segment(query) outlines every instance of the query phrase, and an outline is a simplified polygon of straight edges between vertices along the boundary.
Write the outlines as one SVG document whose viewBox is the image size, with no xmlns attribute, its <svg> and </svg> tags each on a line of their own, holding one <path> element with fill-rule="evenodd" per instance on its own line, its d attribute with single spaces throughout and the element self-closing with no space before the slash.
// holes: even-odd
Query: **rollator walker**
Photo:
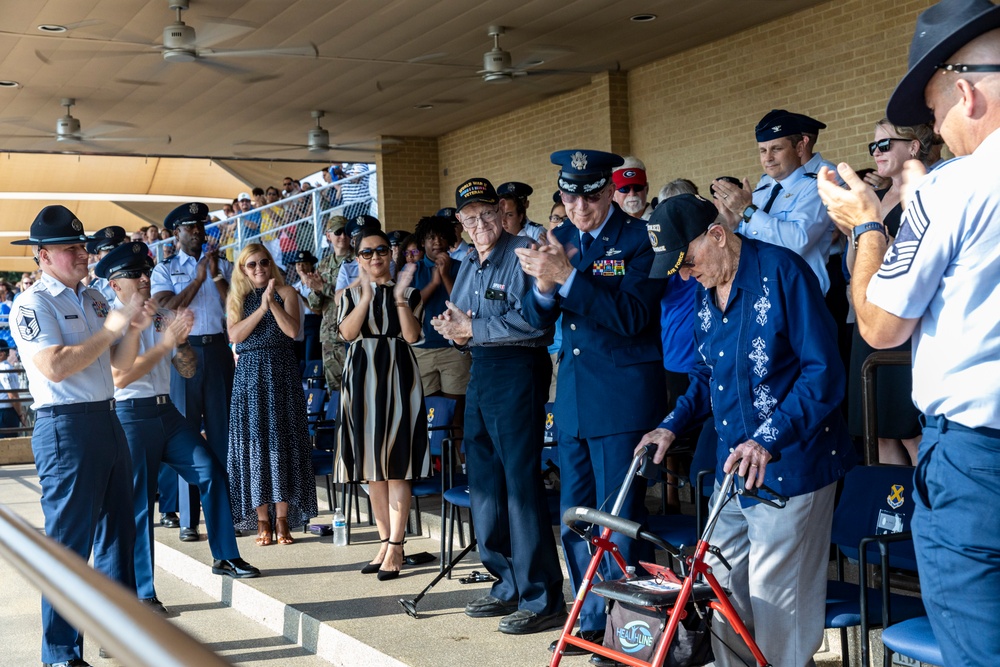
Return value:
<svg viewBox="0 0 1000 667">
<path fill-rule="evenodd" d="M 610 513 L 584 507 L 571 507 L 563 514 L 563 524 L 592 544 L 595 550 L 551 660 L 551 667 L 558 667 L 567 645 L 573 645 L 631 667 L 693 667 L 713 661 L 711 651 L 707 649 L 712 613 L 721 614 L 743 640 L 756 660 L 757 667 L 771 667 L 730 601 L 727 593 L 704 560 L 711 552 L 727 569 L 731 568 L 718 547 L 712 546 L 710 540 L 723 507 L 739 494 L 756 497 L 760 501 L 781 509 L 788 499 L 765 487 L 774 500 L 757 497 L 757 489 L 747 490 L 736 474 L 738 464 L 723 480 L 702 532 L 691 552 L 685 557 L 679 549 L 634 522 L 618 516 L 636 474 L 654 478 L 652 459 L 656 445 L 647 445 L 633 460 Z M 612 532 L 629 538 L 644 540 L 665 551 L 680 563 L 681 578 L 668 567 L 646 562 L 640 563 L 650 576 L 639 576 L 626 563 L 611 539 Z M 585 598 L 593 593 L 609 601 L 611 608 L 603 646 L 572 635 Z M 594 582 L 600 562 L 606 553 L 610 554 L 624 575 L 622 580 Z M 599 537 L 591 534 L 590 526 L 602 527 Z"/>
</svg>

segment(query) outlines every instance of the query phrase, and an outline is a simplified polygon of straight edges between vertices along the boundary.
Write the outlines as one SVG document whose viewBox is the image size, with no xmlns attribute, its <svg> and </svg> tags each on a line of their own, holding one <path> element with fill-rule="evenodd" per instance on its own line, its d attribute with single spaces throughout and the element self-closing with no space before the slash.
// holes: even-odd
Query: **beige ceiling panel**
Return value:
<svg viewBox="0 0 1000 667">
<path fill-rule="evenodd" d="M 192 158 L 188 159 L 160 159 L 155 173 L 149 186 L 148 194 L 183 195 L 193 198 L 204 197 L 230 197 L 230 193 L 243 187 L 243 183 L 227 168 L 212 160 Z"/>
<path fill-rule="evenodd" d="M 155 158 L 93 156 L 89 155 L 62 155 L 3 153 L 0 157 L 0 181 L 7 192 L 36 192 L 147 193 L 159 161 Z"/>
</svg>

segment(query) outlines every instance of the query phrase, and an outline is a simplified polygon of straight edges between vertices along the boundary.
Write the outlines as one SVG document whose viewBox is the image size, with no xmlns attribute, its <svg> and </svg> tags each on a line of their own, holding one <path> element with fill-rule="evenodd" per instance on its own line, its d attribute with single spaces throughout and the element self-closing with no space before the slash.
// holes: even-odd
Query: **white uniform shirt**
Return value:
<svg viewBox="0 0 1000 667">
<path fill-rule="evenodd" d="M 986 427 L 1000 430 L 1000 241 L 1000 130 L 996 130 L 969 156 L 952 160 L 930 173 L 917 189 L 903 215 L 899 232 L 866 292 L 870 302 L 901 318 L 920 318 L 913 333 L 913 398 L 917 407 L 928 416 L 941 416 L 971 428 Z"/>
<path fill-rule="evenodd" d="M 100 292 L 78 285 L 75 291 L 57 280 L 43 273 L 41 279 L 15 299 L 12 314 L 12 333 L 28 378 L 30 392 L 34 400 L 32 408 L 36 410 L 55 405 L 101 401 L 111 399 L 114 393 L 109 349 L 105 349 L 91 365 L 59 382 L 52 382 L 39 371 L 34 362 L 36 353 L 49 347 L 80 344 L 102 329 L 110 308 Z"/>
<path fill-rule="evenodd" d="M 225 320 L 225 305 L 211 276 L 207 276 L 188 308 L 194 313 L 195 319 L 190 336 L 201 336 L 223 333 Z M 174 256 L 161 262 L 154 267 L 151 277 L 151 291 L 153 295 L 166 291 L 176 294 L 181 292 L 196 278 L 198 261 L 180 249 Z M 220 273 L 227 281 L 231 281 L 233 265 L 220 257 L 218 263 Z"/>
<path fill-rule="evenodd" d="M 829 290 L 830 281 L 826 268 L 830 246 L 829 224 L 825 208 L 819 196 L 816 179 L 807 175 L 803 167 L 799 168 L 781 182 L 782 188 L 767 214 L 763 210 L 771 194 L 773 180 L 757 187 L 752 194 L 753 202 L 758 208 L 747 222 L 740 221 L 737 231 L 747 237 L 788 248 L 800 255 L 814 271 L 824 294 Z"/>
<path fill-rule="evenodd" d="M 146 375 L 135 380 L 124 388 L 115 388 L 114 397 L 118 400 L 124 400 L 150 397 L 169 394 L 170 388 L 170 360 L 173 356 L 173 352 L 160 359 Z M 149 327 L 141 332 L 138 355 L 142 356 L 162 342 L 166 328 L 169 322 L 169 311 L 160 309 Z M 118 301 L 115 308 L 119 308 L 123 305 Z"/>
<path fill-rule="evenodd" d="M 95 277 L 93 281 L 92 280 L 88 286 L 89 288 L 99 290 L 109 304 L 114 304 L 116 299 L 116 294 L 111 286 L 109 281 L 99 277 Z"/>
</svg>

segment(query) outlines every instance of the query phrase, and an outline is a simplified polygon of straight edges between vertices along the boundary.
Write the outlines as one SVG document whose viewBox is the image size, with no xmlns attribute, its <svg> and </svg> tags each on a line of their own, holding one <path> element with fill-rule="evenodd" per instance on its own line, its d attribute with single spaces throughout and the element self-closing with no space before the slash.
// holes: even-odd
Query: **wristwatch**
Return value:
<svg viewBox="0 0 1000 667">
<path fill-rule="evenodd" d="M 874 221 L 861 224 L 855 227 L 852 232 L 853 246 L 855 250 L 857 249 L 860 236 L 866 232 L 875 231 L 880 231 L 888 242 L 888 236 L 887 231 L 883 223 Z"/>
<path fill-rule="evenodd" d="M 742 215 L 742 219 L 744 222 L 748 222 L 752 216 L 758 209 L 757 205 L 751 204 L 744 209 Z"/>
</svg>

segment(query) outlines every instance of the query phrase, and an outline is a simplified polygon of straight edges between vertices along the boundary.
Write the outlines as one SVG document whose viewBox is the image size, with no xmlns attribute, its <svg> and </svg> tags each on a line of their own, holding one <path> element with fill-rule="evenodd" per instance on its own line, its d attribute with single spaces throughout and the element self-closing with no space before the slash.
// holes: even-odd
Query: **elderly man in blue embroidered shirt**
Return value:
<svg viewBox="0 0 1000 667">
<path fill-rule="evenodd" d="M 657 256 L 653 274 L 680 272 L 683 279 L 699 281 L 695 340 L 701 361 L 691 373 L 691 385 L 659 427 L 643 437 L 639 447 L 655 442 L 657 463 L 687 425 L 712 410 L 717 431 L 717 480 L 737 465 L 748 487 L 766 485 L 790 499 L 782 510 L 742 497 L 727 504 L 713 537 L 733 569 L 715 568 L 721 583 L 732 591 L 734 603 L 771 664 L 795 667 L 810 665 L 823 636 L 827 563 L 836 483 L 853 465 L 856 457 L 838 409 L 845 389 L 844 371 L 838 355 L 834 323 L 826 308 L 816 276 L 799 256 L 788 249 L 738 236 L 726 227 L 713 204 L 695 195 L 678 195 L 655 209 L 648 228 Z M 740 651 L 749 665 L 754 660 L 731 628 L 719 623 L 713 643 L 717 665 L 744 664 L 720 642 Z"/>
</svg>

